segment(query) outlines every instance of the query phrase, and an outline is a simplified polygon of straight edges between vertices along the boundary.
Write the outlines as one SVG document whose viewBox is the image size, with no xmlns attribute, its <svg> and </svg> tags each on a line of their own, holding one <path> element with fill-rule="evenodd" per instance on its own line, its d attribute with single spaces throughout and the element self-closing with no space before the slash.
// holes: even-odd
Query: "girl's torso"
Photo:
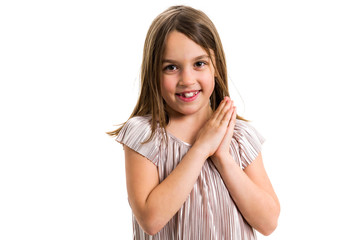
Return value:
<svg viewBox="0 0 360 240">
<path fill-rule="evenodd" d="M 162 230 L 153 236 L 146 234 L 141 228 L 134 217 L 133 221 L 134 239 L 244 239 L 249 240 L 256 239 L 255 232 L 242 216 L 232 199 L 220 175 L 212 161 L 209 158 L 205 163 L 191 193 L 183 205 L 170 221 L 166 224 Z M 150 142 L 141 144 L 149 136 L 151 132 L 149 120 L 149 116 L 144 117 L 134 117 L 128 121 L 116 139 L 118 141 L 126 145 L 146 157 L 156 165 L 158 170 L 160 182 L 164 180 L 174 169 L 179 163 L 183 157 L 191 147 L 190 144 L 181 140 L 170 133 L 167 133 L 167 143 L 159 128 Z M 241 120 L 237 120 L 232 141 L 230 147 L 230 151 L 235 161 L 244 168 L 254 160 L 264 140 L 251 125 Z"/>
</svg>

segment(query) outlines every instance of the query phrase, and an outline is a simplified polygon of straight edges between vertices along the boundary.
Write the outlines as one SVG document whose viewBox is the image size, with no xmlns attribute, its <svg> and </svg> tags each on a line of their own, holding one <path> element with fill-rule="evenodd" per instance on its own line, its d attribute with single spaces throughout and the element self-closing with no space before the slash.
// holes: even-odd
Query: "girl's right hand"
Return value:
<svg viewBox="0 0 360 240">
<path fill-rule="evenodd" d="M 202 127 L 197 136 L 194 146 L 198 146 L 201 150 L 206 152 L 208 157 L 212 156 L 218 148 L 223 139 L 225 135 L 231 119 L 232 114 L 234 110 L 233 103 L 229 97 L 225 97 L 216 110 L 211 116 L 207 123 Z"/>
</svg>

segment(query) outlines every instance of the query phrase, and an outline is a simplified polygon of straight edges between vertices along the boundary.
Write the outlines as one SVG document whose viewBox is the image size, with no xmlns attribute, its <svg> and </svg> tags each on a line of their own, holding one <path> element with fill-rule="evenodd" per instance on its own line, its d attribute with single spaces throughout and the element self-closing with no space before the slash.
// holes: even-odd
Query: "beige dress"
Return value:
<svg viewBox="0 0 360 240">
<path fill-rule="evenodd" d="M 133 239 L 138 240 L 174 240 L 178 239 L 187 240 L 207 240 L 216 239 L 252 240 L 256 239 L 256 235 L 253 229 L 245 220 L 232 199 L 218 171 L 209 158 L 204 164 L 198 179 L 184 204 L 168 223 L 156 234 L 152 236 L 145 233 L 137 222 L 133 214 Z M 157 129 L 153 139 L 146 144 L 142 144 L 149 136 L 151 132 L 150 122 L 150 116 L 132 117 L 123 127 L 116 139 L 120 143 L 124 144 L 145 157 L 157 166 L 160 182 L 164 180 L 173 170 L 179 163 L 183 157 L 191 147 L 191 145 L 182 141 L 169 133 L 168 134 L 168 143 L 166 144 L 160 129 Z M 254 160 L 260 151 L 264 138 L 247 122 L 236 119 L 236 123 L 232 140 L 230 147 L 230 151 L 235 161 L 244 168 Z"/>
</svg>

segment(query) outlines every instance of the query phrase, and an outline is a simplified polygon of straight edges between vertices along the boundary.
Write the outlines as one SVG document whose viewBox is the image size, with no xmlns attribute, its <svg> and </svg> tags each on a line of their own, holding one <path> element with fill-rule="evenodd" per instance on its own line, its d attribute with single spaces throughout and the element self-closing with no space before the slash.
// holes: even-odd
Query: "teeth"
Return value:
<svg viewBox="0 0 360 240">
<path fill-rule="evenodd" d="M 192 97 L 196 94 L 193 92 L 189 93 L 185 93 L 185 95 L 184 93 L 185 97 L 190 98 L 188 97 Z"/>
<path fill-rule="evenodd" d="M 183 96 L 186 96 L 184 97 L 188 98 L 192 97 L 198 93 L 198 91 L 194 92 L 184 93 Z"/>
</svg>

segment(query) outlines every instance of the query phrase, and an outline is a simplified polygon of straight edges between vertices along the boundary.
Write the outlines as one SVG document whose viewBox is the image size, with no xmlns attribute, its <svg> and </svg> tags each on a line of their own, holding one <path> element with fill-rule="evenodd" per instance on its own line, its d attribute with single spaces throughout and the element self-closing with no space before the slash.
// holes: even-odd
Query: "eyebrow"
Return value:
<svg viewBox="0 0 360 240">
<path fill-rule="evenodd" d="M 192 59 L 192 61 L 196 61 L 197 60 L 207 58 L 211 58 L 207 55 L 201 55 L 199 56 L 198 56 Z M 170 59 L 164 59 L 163 58 L 162 63 L 176 63 L 177 61 Z"/>
</svg>

